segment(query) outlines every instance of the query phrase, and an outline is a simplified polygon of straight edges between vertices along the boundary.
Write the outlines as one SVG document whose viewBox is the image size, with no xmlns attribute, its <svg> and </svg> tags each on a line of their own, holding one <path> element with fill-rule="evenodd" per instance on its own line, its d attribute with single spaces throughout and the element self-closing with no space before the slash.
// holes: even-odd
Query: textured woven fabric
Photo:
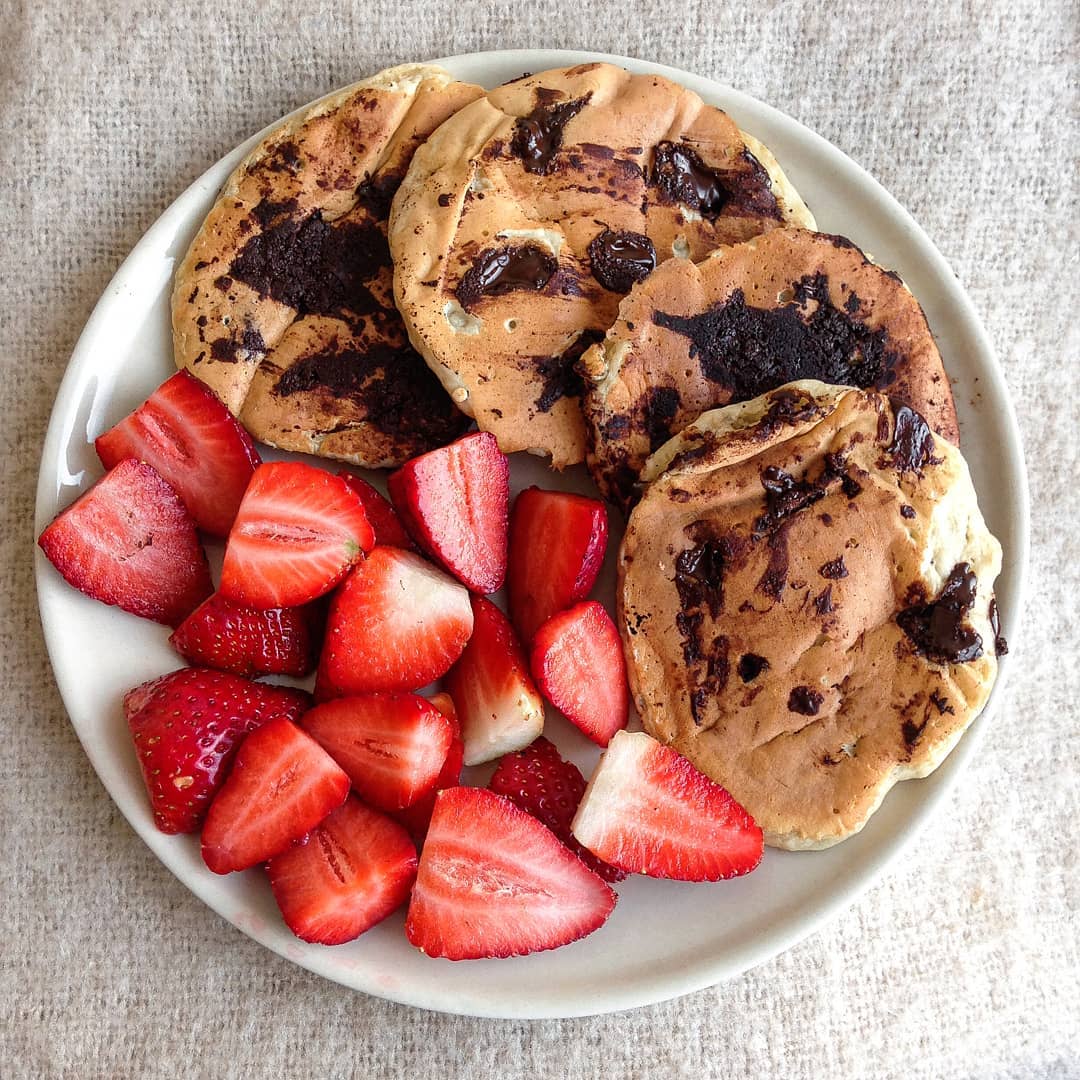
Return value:
<svg viewBox="0 0 1080 1080">
<path fill-rule="evenodd" d="M 1078 407 L 1068 379 L 1080 371 L 1080 333 L 1074 297 L 1078 267 L 1078 11 L 1072 0 L 919 4 L 838 0 L 828 5 L 765 1 L 727 9 L 713 3 L 462 0 L 431 2 L 179 4 L 7 2 L 0 20 L 0 353 L 3 461 L 0 598 L 4 763 L 0 795 L 0 1075 L 7 1077 L 252 1076 L 493 1077 L 1070 1077 L 1080 1075 L 1078 772 L 1080 749 Z M 652 58 L 729 82 L 802 120 L 860 161 L 916 215 L 969 290 L 1002 360 L 1024 432 L 1034 507 L 1031 589 L 1010 686 L 983 747 L 946 807 L 909 857 L 838 920 L 783 956 L 725 985 L 631 1013 L 568 1021 L 495 1022 L 423 1013 L 340 989 L 270 954 L 212 913 L 162 867 L 115 810 L 80 749 L 53 682 L 37 618 L 30 558 L 34 477 L 51 402 L 82 324 L 126 251 L 188 183 L 247 135 L 298 104 L 387 64 L 483 48 L 582 47 Z"/>
</svg>

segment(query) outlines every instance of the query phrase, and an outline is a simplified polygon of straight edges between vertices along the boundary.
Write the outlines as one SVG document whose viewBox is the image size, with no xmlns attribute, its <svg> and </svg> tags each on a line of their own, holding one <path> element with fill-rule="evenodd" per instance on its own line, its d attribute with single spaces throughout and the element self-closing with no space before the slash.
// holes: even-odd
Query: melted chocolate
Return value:
<svg viewBox="0 0 1080 1080">
<path fill-rule="evenodd" d="M 680 204 L 700 213 L 707 220 L 713 221 L 728 208 L 733 214 L 763 216 L 780 220 L 782 216 L 777 202 L 771 190 L 767 173 L 749 151 L 743 151 L 744 168 L 724 170 L 714 169 L 706 165 L 696 150 L 685 144 L 663 141 L 656 146 L 651 181 L 668 201 Z"/>
<path fill-rule="evenodd" d="M 819 616 L 823 616 L 829 614 L 833 611 L 832 590 L 832 585 L 830 584 L 823 589 L 818 595 L 814 597 L 813 603 L 816 611 Z"/>
<path fill-rule="evenodd" d="M 824 699 L 823 694 L 806 686 L 796 686 L 791 690 L 787 705 L 789 711 L 808 716 L 816 716 Z"/>
<path fill-rule="evenodd" d="M 545 287 L 558 268 L 557 260 L 545 249 L 532 245 L 522 245 L 489 249 L 481 253 L 462 278 L 456 290 L 457 297 L 463 308 L 469 309 L 484 295 L 500 295 L 519 290 L 539 291 Z"/>
<path fill-rule="evenodd" d="M 396 175 L 385 175 L 366 181 L 357 187 L 356 194 L 358 203 L 376 218 L 385 222 L 389 216 L 390 207 L 397 190 L 400 185 L 401 177 Z"/>
<path fill-rule="evenodd" d="M 765 492 L 766 512 L 755 520 L 753 531 L 756 536 L 762 536 L 793 514 L 824 497 L 827 488 L 822 484 L 795 480 L 789 473 L 775 466 L 769 466 L 761 472 L 761 482 Z"/>
<path fill-rule="evenodd" d="M 650 444 L 650 452 L 666 442 L 670 435 L 672 425 L 681 403 L 679 391 L 672 387 L 652 387 L 648 392 L 644 405 L 644 423 Z"/>
<path fill-rule="evenodd" d="M 584 330 L 566 351 L 557 357 L 545 358 L 535 358 L 535 372 L 544 385 L 534 405 L 541 412 L 547 412 L 562 398 L 580 398 L 584 390 L 582 378 L 577 369 L 577 363 L 588 348 L 604 339 L 604 332 L 595 330 Z"/>
<path fill-rule="evenodd" d="M 907 519 L 913 519 L 917 516 L 917 512 L 913 506 L 905 504 L 900 507 L 901 516 Z"/>
<path fill-rule="evenodd" d="M 703 544 L 683 551 L 677 556 L 675 581 L 682 606 L 686 610 L 706 607 L 713 618 L 717 618 L 723 606 L 723 576 L 725 557 L 723 543 L 716 541 L 708 541 Z"/>
<path fill-rule="evenodd" d="M 526 171 L 536 174 L 545 175 L 550 171 L 556 154 L 561 147 L 565 125 L 588 103 L 591 93 L 574 100 L 556 103 L 544 99 L 550 97 L 551 91 L 542 94 L 543 88 L 537 90 L 537 104 L 532 113 L 517 120 L 511 143 L 511 151 L 520 158 Z"/>
<path fill-rule="evenodd" d="M 899 473 L 912 472 L 920 474 L 926 464 L 938 464 L 941 459 L 933 457 L 934 443 L 932 432 L 921 414 L 899 400 L 890 398 L 895 420 L 892 443 L 887 450 L 893 465 Z"/>
<path fill-rule="evenodd" d="M 737 668 L 739 676 L 744 683 L 749 683 L 764 671 L 769 669 L 770 665 L 768 660 L 758 654 L 747 653 L 740 658 Z"/>
<path fill-rule="evenodd" d="M 613 231 L 606 228 L 589 243 L 587 250 L 593 275 L 606 290 L 619 293 L 628 293 L 635 283 L 642 281 L 652 272 L 656 264 L 655 249 L 651 240 L 643 234 L 630 231 Z"/>
<path fill-rule="evenodd" d="M 1000 632 L 999 613 L 996 598 L 991 598 L 988 611 L 989 620 L 994 637 L 995 655 L 999 657 L 1007 654 L 1009 650 L 1007 642 Z"/>
<path fill-rule="evenodd" d="M 819 570 L 819 574 L 824 578 L 834 580 L 845 578 L 848 576 L 848 571 L 842 555 L 822 565 Z"/>
<path fill-rule="evenodd" d="M 897 623 L 919 652 L 938 663 L 961 663 L 975 660 L 983 654 L 982 638 L 964 619 L 974 604 L 977 585 L 976 576 L 967 563 L 960 563 L 954 566 L 937 598 L 929 603 L 913 605 L 899 612 L 895 617 Z"/>
</svg>

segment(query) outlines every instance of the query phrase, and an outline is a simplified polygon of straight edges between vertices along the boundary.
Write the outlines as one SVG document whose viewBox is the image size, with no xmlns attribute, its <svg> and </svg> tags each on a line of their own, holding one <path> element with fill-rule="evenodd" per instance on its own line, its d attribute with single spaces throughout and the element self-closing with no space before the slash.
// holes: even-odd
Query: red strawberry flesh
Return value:
<svg viewBox="0 0 1080 1080">
<path fill-rule="evenodd" d="M 422 844 L 427 832 L 438 792 L 459 785 L 464 761 L 464 744 L 462 740 L 455 706 L 449 694 L 439 691 L 428 699 L 450 721 L 453 735 L 448 753 L 433 788 L 414 803 L 394 815 L 407 829 L 418 846 Z"/>
<path fill-rule="evenodd" d="M 386 498 L 372 485 L 358 476 L 343 470 L 337 473 L 360 498 L 374 533 L 375 544 L 415 550 L 415 546 L 398 517 L 391 502 Z"/>
</svg>

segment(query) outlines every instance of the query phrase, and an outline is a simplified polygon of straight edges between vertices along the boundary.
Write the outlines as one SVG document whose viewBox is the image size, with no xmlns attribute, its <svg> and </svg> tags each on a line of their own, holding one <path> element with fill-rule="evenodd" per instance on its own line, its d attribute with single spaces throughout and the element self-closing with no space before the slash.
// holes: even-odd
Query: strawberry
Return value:
<svg viewBox="0 0 1080 1080">
<path fill-rule="evenodd" d="M 464 744 L 462 740 L 455 706 L 449 694 L 440 692 L 432 695 L 429 700 L 451 723 L 453 737 L 445 761 L 432 789 L 414 803 L 395 814 L 395 818 L 405 826 L 418 846 L 422 844 L 427 832 L 438 792 L 447 788 L 459 786 L 464 756 Z"/>
<path fill-rule="evenodd" d="M 593 775 L 572 824 L 573 835 L 590 851 L 626 872 L 687 881 L 715 881 L 748 873 L 759 864 L 763 851 L 762 830 L 728 792 L 698 771 L 671 747 L 664 746 L 645 733 L 617 732 Z"/>
<path fill-rule="evenodd" d="M 483 789 L 456 787 L 439 793 L 420 862 L 406 921 L 406 934 L 410 942 L 428 955 L 454 960 L 514 956 L 555 948 L 583 937 L 602 926 L 614 908 L 617 896 L 606 883 L 584 865 L 548 829 L 508 800 Z"/>
<path fill-rule="evenodd" d="M 416 554 L 392 547 L 375 547 L 332 597 L 317 682 L 319 699 L 336 695 L 414 690 L 442 676 L 460 655 L 473 629 L 473 615 L 466 589 Z"/>
<path fill-rule="evenodd" d="M 263 609 L 248 608 L 230 601 L 218 593 L 203 602 L 170 636 L 170 642 L 179 653 L 190 662 L 249 677 L 265 674 L 280 674 L 302 677 L 314 670 L 318 654 L 318 613 L 313 606 Z"/>
<path fill-rule="evenodd" d="M 506 797 L 545 825 L 591 869 L 609 882 L 617 882 L 626 877 L 625 873 L 607 864 L 583 847 L 572 835 L 570 825 L 586 787 L 584 777 L 574 764 L 563 759 L 554 745 L 542 736 L 523 750 L 503 756 L 488 785 L 489 790 Z"/>
<path fill-rule="evenodd" d="M 302 940 L 331 946 L 352 940 L 388 916 L 407 899 L 417 871 L 417 850 L 402 826 L 351 797 L 313 829 L 304 842 L 269 860 L 268 869 L 271 889 L 288 927 Z"/>
<path fill-rule="evenodd" d="M 199 528 L 220 538 L 227 535 L 254 470 L 261 459 L 250 436 L 212 392 L 187 371 L 180 371 L 167 380 L 139 407 L 94 441 L 98 456 L 107 470 L 126 458 L 136 458 L 149 464 L 175 489 Z"/>
<path fill-rule="evenodd" d="M 447 675 L 446 685 L 458 709 L 461 722 L 465 765 L 480 764 L 528 745 L 542 731 L 544 719 L 543 702 L 529 674 L 525 655 L 506 616 L 491 601 L 473 595 L 471 602 L 474 620 L 472 636 L 460 659 Z"/>
<path fill-rule="evenodd" d="M 303 727 L 347 773 L 357 794 L 377 809 L 392 812 L 408 807 L 433 788 L 445 761 L 454 737 L 452 722 L 427 700 L 411 694 L 374 694 L 336 699 L 316 706 L 304 718 Z"/>
<path fill-rule="evenodd" d="M 209 567 L 192 520 L 179 497 L 150 465 L 126 458 L 51 522 L 38 539 L 39 546 L 68 583 L 92 598 L 142 617 L 176 627 L 212 590 Z"/>
<path fill-rule="evenodd" d="M 523 641 L 528 644 L 541 625 L 554 614 L 587 597 L 594 584 L 603 562 L 608 538 L 607 513 L 601 501 L 577 495 L 530 487 L 516 497 L 510 524 L 508 599 L 511 618 Z"/>
<path fill-rule="evenodd" d="M 625 660 L 618 631 L 604 607 L 596 601 L 586 601 L 553 616 L 536 633 L 530 654 L 530 669 L 543 695 L 589 738 L 601 746 L 607 746 L 614 733 L 627 726 L 629 698 Z"/>
<path fill-rule="evenodd" d="M 282 715 L 294 721 L 310 706 L 310 696 L 302 690 L 254 683 L 234 675 L 198 668 L 184 668 L 137 686 L 124 696 L 123 707 L 150 799 L 157 829 L 168 834 L 195 832 L 199 827 L 209 803 L 225 778 L 239 739 L 266 721 Z"/>
<path fill-rule="evenodd" d="M 374 534 L 358 496 L 343 479 L 301 462 L 277 462 L 260 465 L 249 484 L 226 545 L 220 591 L 228 599 L 256 608 L 292 607 L 303 605 L 330 591 L 374 543 Z"/>
<path fill-rule="evenodd" d="M 448 445 L 416 457 L 388 477 L 388 487 L 395 507 L 421 548 L 476 593 L 492 593 L 502 586 L 506 571 L 509 500 L 509 458 L 499 450 L 495 436 L 487 432 L 473 432 Z"/>
<path fill-rule="evenodd" d="M 361 478 L 342 469 L 338 474 L 360 498 L 374 533 L 376 545 L 383 545 L 415 550 L 415 546 L 398 517 L 390 501 L 386 498 L 373 486 Z"/>
<path fill-rule="evenodd" d="M 209 808 L 202 831 L 202 856 L 207 866 L 217 875 L 245 869 L 281 854 L 321 822 L 347 799 L 349 778 L 314 740 L 283 715 L 264 724 L 247 736 L 239 746 L 232 769 Z"/>
</svg>

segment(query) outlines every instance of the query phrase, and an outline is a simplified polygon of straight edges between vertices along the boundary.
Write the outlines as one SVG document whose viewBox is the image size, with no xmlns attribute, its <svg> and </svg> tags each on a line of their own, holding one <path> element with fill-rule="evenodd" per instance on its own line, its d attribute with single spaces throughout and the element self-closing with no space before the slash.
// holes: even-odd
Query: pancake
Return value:
<svg viewBox="0 0 1080 1080">
<path fill-rule="evenodd" d="M 762 397 L 707 413 L 650 457 L 642 476 L 650 483 L 630 516 L 619 556 L 619 616 L 633 694 L 646 731 L 676 749 L 733 794 L 762 827 L 770 845 L 791 849 L 826 848 L 859 831 L 895 782 L 928 774 L 941 762 L 985 704 L 996 675 L 1000 639 L 992 589 L 1001 565 L 1000 547 L 983 522 L 965 462 L 957 449 L 932 432 L 918 413 L 880 393 L 805 381 L 791 384 Z"/>
<path fill-rule="evenodd" d="M 504 452 L 526 450 L 549 456 L 556 469 L 584 460 L 585 441 L 575 361 L 614 321 L 622 295 L 656 264 L 677 255 L 698 259 L 720 244 L 738 242 L 788 222 L 813 226 L 813 219 L 766 149 L 744 134 L 723 111 L 705 105 L 696 94 L 658 76 L 633 75 L 615 66 L 595 63 L 541 73 L 500 87 L 463 109 L 437 131 L 417 153 L 394 201 L 389 238 L 395 264 L 395 293 L 411 339 L 461 407 L 482 429 L 495 433 Z"/>
<path fill-rule="evenodd" d="M 673 259 L 634 288 L 621 304 L 618 318 L 604 340 L 586 352 L 581 361 L 586 390 L 582 403 L 588 431 L 588 466 L 603 494 L 625 508 L 634 500 L 637 475 L 649 454 L 706 410 L 749 399 L 798 378 L 883 390 L 921 412 L 936 432 L 956 444 L 958 429 L 951 389 L 938 350 L 919 303 L 895 274 L 877 266 L 846 238 L 791 228 L 770 232 L 742 244 L 721 248 L 699 263 Z"/>
<path fill-rule="evenodd" d="M 455 81 L 442 69 L 416 64 L 390 69 L 330 96 L 269 134 L 230 177 L 176 273 L 172 307 L 175 361 L 210 386 L 257 439 L 281 448 L 312 453 L 370 467 L 392 466 L 455 437 L 467 424 L 409 342 L 392 297 L 392 268 L 385 234 L 390 202 L 418 144 L 440 123 L 483 91 Z"/>
</svg>

